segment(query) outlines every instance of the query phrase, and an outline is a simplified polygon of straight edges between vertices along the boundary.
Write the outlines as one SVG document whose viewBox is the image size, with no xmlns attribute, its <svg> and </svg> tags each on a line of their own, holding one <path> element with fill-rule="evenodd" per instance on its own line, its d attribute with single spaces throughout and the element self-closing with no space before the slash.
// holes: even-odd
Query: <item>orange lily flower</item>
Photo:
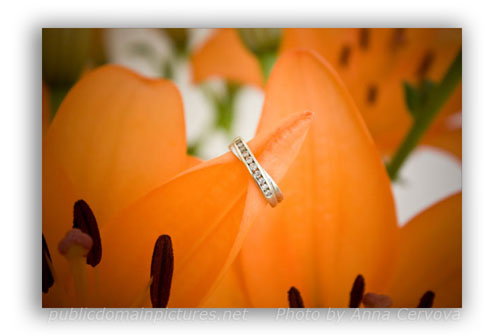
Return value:
<svg viewBox="0 0 504 336">
<path fill-rule="evenodd" d="M 415 295 L 416 305 L 422 293 L 417 292 L 432 283 L 427 281 L 419 286 L 420 281 L 438 271 L 436 264 L 432 264 L 432 258 L 439 257 L 444 263 L 457 262 L 459 236 L 455 235 L 448 255 L 439 249 L 433 250 L 425 261 L 424 273 L 416 275 L 405 254 L 420 261 L 421 257 L 406 249 L 425 244 L 425 234 L 418 234 L 420 224 L 435 217 L 442 221 L 452 214 L 453 204 L 444 210 L 429 212 L 400 230 L 397 225 L 389 181 L 383 165 L 357 109 L 342 82 L 326 62 L 315 54 L 305 51 L 293 51 L 285 54 L 277 61 L 267 85 L 265 103 L 258 133 L 271 128 L 277 121 L 297 110 L 307 109 L 315 112 L 313 123 L 298 157 L 285 176 L 282 186 L 286 191 L 285 201 L 273 210 L 268 208 L 253 225 L 233 266 L 204 305 L 210 307 L 285 307 L 287 303 L 287 290 L 293 286 L 299 290 L 307 307 L 348 307 L 349 292 L 356 275 L 362 274 L 366 280 L 366 289 L 372 293 L 390 293 L 395 300 L 399 294 L 405 301 Z M 447 297 L 439 303 L 456 306 L 460 291 L 434 286 L 440 297 Z M 437 219 L 425 229 L 443 236 L 431 238 L 433 243 L 444 242 L 445 231 L 432 230 Z M 398 282 L 419 285 L 406 287 L 404 291 L 390 288 Z M 448 225 L 460 225 L 460 217 L 455 217 Z M 407 276 L 417 278 L 418 282 L 408 281 Z M 393 273 L 407 268 L 410 272 Z M 411 304 L 397 299 L 398 304 Z M 456 282 L 458 273 L 451 274 Z"/>
<path fill-rule="evenodd" d="M 339 78 L 325 61 L 313 53 L 305 51 L 292 51 L 284 54 L 277 62 L 271 74 L 266 91 L 265 103 L 258 133 L 272 128 L 275 123 L 298 110 L 309 110 L 315 113 L 311 129 L 297 159 L 284 178 L 283 186 L 286 190 L 285 201 L 272 211 L 268 209 L 261 216 L 261 220 L 254 224 L 234 265 L 235 274 L 228 277 L 238 279 L 249 300 L 244 306 L 267 307 L 284 307 L 286 290 L 293 285 L 300 290 L 308 307 L 339 307 L 347 305 L 347 298 L 339 289 L 351 284 L 357 273 L 364 273 L 371 288 L 378 290 L 384 287 L 395 256 L 398 231 L 390 183 L 383 164 L 363 121 L 351 97 Z"/>
<path fill-rule="evenodd" d="M 461 46 L 461 29 L 284 29 L 284 36 L 279 52 L 300 48 L 313 50 L 326 59 L 337 71 L 352 95 L 374 139 L 382 154 L 391 155 L 408 131 L 413 119 L 407 109 L 402 84 L 406 80 L 415 84 L 421 79 L 426 78 L 437 81 L 441 78 Z M 252 65 L 252 54 L 248 52 L 237 34 L 227 29 L 217 31 L 200 50 L 193 55 L 194 81 L 200 82 L 213 76 L 226 78 L 248 84 L 259 86 L 257 80 L 261 75 L 257 59 Z M 423 143 L 447 150 L 461 159 L 461 138 L 460 123 L 453 123 L 450 116 L 461 111 L 461 83 L 456 91 L 445 105 L 434 123 L 424 138 Z M 241 50 L 231 57 L 224 51 L 226 49 Z M 233 67 L 225 67 L 232 60 Z"/>
<path fill-rule="evenodd" d="M 241 163 L 229 153 L 204 163 L 186 155 L 182 102 L 176 87 L 168 81 L 147 79 L 118 66 L 106 66 L 87 73 L 71 90 L 61 105 L 43 140 L 43 233 L 46 240 L 55 280 L 54 285 L 43 297 L 44 307 L 69 306 L 110 307 L 149 306 L 148 289 L 152 280 L 149 270 L 154 243 L 162 235 L 169 235 L 172 241 L 175 266 L 169 306 L 196 306 L 204 297 L 237 253 L 248 227 L 259 211 L 267 204 Z M 250 142 L 250 146 L 264 167 L 275 180 L 280 181 L 299 150 L 310 123 L 311 113 L 301 112 L 282 121 L 277 128 L 260 134 Z M 60 244 L 75 217 L 74 202 L 85 198 L 98 222 L 103 250 L 101 261 L 95 267 L 85 266 L 85 252 L 89 250 L 88 238 L 74 228 Z"/>
</svg>

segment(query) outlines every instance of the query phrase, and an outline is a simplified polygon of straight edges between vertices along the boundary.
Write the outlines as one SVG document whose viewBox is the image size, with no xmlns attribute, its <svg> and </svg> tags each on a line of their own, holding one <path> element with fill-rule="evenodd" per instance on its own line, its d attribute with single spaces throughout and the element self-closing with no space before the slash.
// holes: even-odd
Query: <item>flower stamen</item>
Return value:
<svg viewBox="0 0 504 336">
<path fill-rule="evenodd" d="M 405 28 L 398 28 L 394 29 L 393 35 L 391 43 L 391 48 L 393 52 L 406 43 L 405 30 Z"/>
<path fill-rule="evenodd" d="M 370 84 L 368 87 L 366 99 L 368 104 L 371 105 L 372 105 L 376 102 L 378 93 L 378 89 L 377 85 L 373 84 Z"/>
<path fill-rule="evenodd" d="M 434 292 L 429 290 L 430 291 L 425 292 L 421 298 L 417 308 L 432 308 L 435 296 L 435 294 Z"/>
<path fill-rule="evenodd" d="M 339 62 L 342 67 L 346 67 L 348 65 L 350 56 L 351 54 L 351 47 L 348 45 L 344 45 L 341 50 L 339 60 Z"/>
<path fill-rule="evenodd" d="M 429 50 L 425 53 L 421 62 L 418 68 L 417 73 L 418 78 L 421 80 L 425 78 L 432 65 L 434 60 L 434 56 L 435 56 L 433 52 Z"/>
<path fill-rule="evenodd" d="M 74 205 L 74 214 L 73 229 L 80 229 L 84 233 L 90 236 L 92 240 L 92 247 L 87 256 L 87 263 L 93 267 L 95 267 L 101 261 L 102 251 L 100 233 L 98 228 L 96 219 L 91 209 L 87 203 L 83 200 L 78 200 Z"/>
<path fill-rule="evenodd" d="M 153 309 L 154 308 L 166 308 L 169 300 L 174 264 L 173 248 L 170 236 L 166 235 L 160 235 L 156 241 L 152 257 L 151 266 L 151 273 L 150 296 Z"/>
<path fill-rule="evenodd" d="M 364 292 L 365 286 L 365 282 L 363 276 L 359 274 L 354 281 L 350 294 L 350 297 L 349 308 L 358 308 L 362 300 Z"/>
<path fill-rule="evenodd" d="M 87 296 L 88 290 L 85 267 L 86 263 L 85 259 L 92 247 L 93 242 L 90 236 L 78 229 L 73 229 L 68 231 L 65 237 L 60 242 L 58 246 L 59 252 L 66 257 L 70 265 L 71 272 L 74 282 L 77 299 L 77 305 L 82 306 L 86 306 Z"/>
<path fill-rule="evenodd" d="M 46 241 L 44 235 L 42 235 L 42 290 L 44 293 L 48 293 L 49 289 L 53 286 L 54 282 L 54 276 L 52 266 L 52 261 L 49 250 L 47 246 Z"/>
<path fill-rule="evenodd" d="M 301 295 L 299 291 L 296 287 L 293 286 L 289 289 L 288 294 L 289 308 L 304 308 L 304 303 L 302 299 Z"/>
<path fill-rule="evenodd" d="M 359 31 L 359 44 L 360 48 L 364 50 L 368 48 L 369 44 L 370 36 L 370 32 L 369 28 L 361 28 Z"/>
</svg>

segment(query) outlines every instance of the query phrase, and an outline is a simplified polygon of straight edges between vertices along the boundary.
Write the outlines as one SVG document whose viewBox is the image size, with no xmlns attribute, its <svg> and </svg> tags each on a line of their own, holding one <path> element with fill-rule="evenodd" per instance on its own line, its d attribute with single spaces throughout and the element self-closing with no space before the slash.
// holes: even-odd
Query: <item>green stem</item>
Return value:
<svg viewBox="0 0 504 336">
<path fill-rule="evenodd" d="M 58 109 L 70 89 L 70 86 L 54 86 L 50 88 L 50 94 L 51 116 L 51 121 L 54 116 L 55 116 Z"/>
<path fill-rule="evenodd" d="M 268 78 L 277 58 L 277 56 L 276 52 L 264 52 L 258 55 L 257 55 L 261 68 L 265 84 L 267 82 Z"/>
<path fill-rule="evenodd" d="M 423 135 L 437 115 L 441 108 L 457 86 L 462 76 L 462 52 L 460 50 L 440 83 L 436 87 L 426 102 L 418 112 L 418 117 L 414 122 L 409 132 L 394 155 L 387 168 L 391 180 L 395 180 L 402 165 L 412 151 L 417 146 Z"/>
<path fill-rule="evenodd" d="M 235 100 L 239 87 L 240 86 L 234 83 L 228 82 L 226 85 L 226 95 L 221 99 L 216 99 L 215 102 L 217 109 L 217 117 L 216 126 L 222 129 L 228 133 L 230 133 L 234 117 L 234 106 Z"/>
</svg>

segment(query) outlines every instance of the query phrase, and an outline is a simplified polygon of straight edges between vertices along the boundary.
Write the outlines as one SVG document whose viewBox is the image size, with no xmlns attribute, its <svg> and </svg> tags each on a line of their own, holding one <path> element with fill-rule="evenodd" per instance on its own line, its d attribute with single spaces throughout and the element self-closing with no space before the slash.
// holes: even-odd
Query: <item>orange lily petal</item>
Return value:
<svg viewBox="0 0 504 336">
<path fill-rule="evenodd" d="M 262 88 L 264 83 L 259 63 L 255 57 L 243 44 L 236 29 L 219 29 L 209 39 L 205 44 L 192 55 L 193 76 L 193 80 L 197 83 L 204 81 L 213 77 L 224 78 L 241 83 L 253 85 Z"/>
<path fill-rule="evenodd" d="M 457 307 L 462 307 L 462 194 L 458 193 L 434 205 L 414 218 L 400 230 L 400 251 L 397 268 L 394 274 L 389 293 L 395 307 L 416 307 L 421 297 L 426 291 L 431 290 L 435 293 L 434 307 L 440 308 Z"/>
<path fill-rule="evenodd" d="M 208 308 L 230 308 L 253 307 L 253 305 L 246 286 L 243 270 L 240 268 L 241 264 L 236 262 L 234 262 L 201 306 Z"/>
<path fill-rule="evenodd" d="M 183 110 L 181 98 L 176 87 L 168 81 L 146 79 L 120 66 L 104 66 L 88 73 L 71 90 L 61 105 L 48 131 L 47 137 L 48 149 L 60 164 L 78 193 L 78 197 L 86 200 L 92 208 L 99 222 L 103 223 L 120 210 L 147 192 L 164 183 L 187 166 Z"/>
<path fill-rule="evenodd" d="M 196 157 L 192 156 L 187 156 L 187 168 L 190 168 L 195 166 L 203 162 L 204 161 Z"/>
<path fill-rule="evenodd" d="M 131 298 L 123 294 L 139 292 L 149 283 L 149 270 L 154 243 L 160 234 L 169 234 L 173 242 L 175 266 L 169 307 L 195 307 L 201 302 L 235 257 L 251 222 L 268 205 L 243 165 L 230 152 L 217 158 L 203 163 L 182 173 L 158 189 L 153 191 L 124 212 L 104 229 L 102 239 L 104 249 L 102 262 L 99 266 L 104 301 L 100 305 L 120 307 L 131 303 Z M 294 159 L 304 139 L 311 120 L 311 113 L 303 113 L 294 116 L 283 122 L 280 128 L 270 133 L 264 133 L 251 141 L 250 146 L 260 163 L 278 183 Z"/>
<path fill-rule="evenodd" d="M 255 307 L 286 307 L 287 301 L 286 292 L 292 285 L 299 289 L 307 307 L 345 307 L 348 303 L 348 293 L 357 274 L 363 274 L 369 284 L 368 289 L 379 292 L 386 282 L 392 259 L 395 254 L 395 240 L 398 231 L 390 183 L 379 155 L 353 102 L 342 82 L 326 62 L 311 52 L 303 51 L 293 51 L 285 54 L 277 62 L 270 77 L 266 91 L 265 104 L 258 131 L 264 132 L 286 116 L 306 110 L 314 112 L 314 121 L 298 157 L 285 176 L 282 186 L 286 200 L 274 209 L 265 209 L 259 220 L 255 222 L 236 261 L 242 265 L 247 290 Z"/>
</svg>

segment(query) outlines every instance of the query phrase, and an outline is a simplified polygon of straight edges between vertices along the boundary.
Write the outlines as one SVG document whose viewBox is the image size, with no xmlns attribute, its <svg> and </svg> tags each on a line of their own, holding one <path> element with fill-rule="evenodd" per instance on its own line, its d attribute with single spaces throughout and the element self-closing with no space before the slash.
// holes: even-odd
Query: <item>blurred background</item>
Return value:
<svg viewBox="0 0 504 336">
<path fill-rule="evenodd" d="M 43 71 L 43 103 L 49 106 L 50 115 L 44 116 L 49 124 L 64 97 L 83 74 L 93 68 L 109 63 L 120 64 L 148 77 L 163 78 L 173 81 L 180 90 L 184 104 L 188 153 L 204 159 L 209 159 L 225 153 L 232 139 L 239 135 L 248 140 L 254 136 L 264 100 L 264 92 L 260 87 L 241 81 L 227 80 L 220 76 L 210 76 L 201 81 L 195 82 L 193 56 L 218 33 L 217 29 L 166 28 L 162 29 L 43 29 L 42 67 Z M 392 186 L 395 198 L 399 223 L 404 224 L 416 214 L 432 204 L 461 189 L 461 160 L 451 153 L 432 146 L 421 144 L 408 156 Z M 272 35 L 276 44 L 272 50 L 276 53 L 282 37 L 275 32 L 249 29 L 240 33 L 242 46 L 258 57 L 263 70 L 267 73 L 275 58 L 266 53 L 262 54 L 254 50 L 254 42 L 260 41 L 259 45 L 267 45 Z M 452 123 L 454 128 L 461 128 L 461 110 L 451 114 L 447 122 Z M 337 60 L 341 63 L 351 56 L 349 49 L 342 48 Z M 389 154 L 383 152 L 385 162 Z M 366 35 L 360 34 L 361 42 Z"/>
</svg>

